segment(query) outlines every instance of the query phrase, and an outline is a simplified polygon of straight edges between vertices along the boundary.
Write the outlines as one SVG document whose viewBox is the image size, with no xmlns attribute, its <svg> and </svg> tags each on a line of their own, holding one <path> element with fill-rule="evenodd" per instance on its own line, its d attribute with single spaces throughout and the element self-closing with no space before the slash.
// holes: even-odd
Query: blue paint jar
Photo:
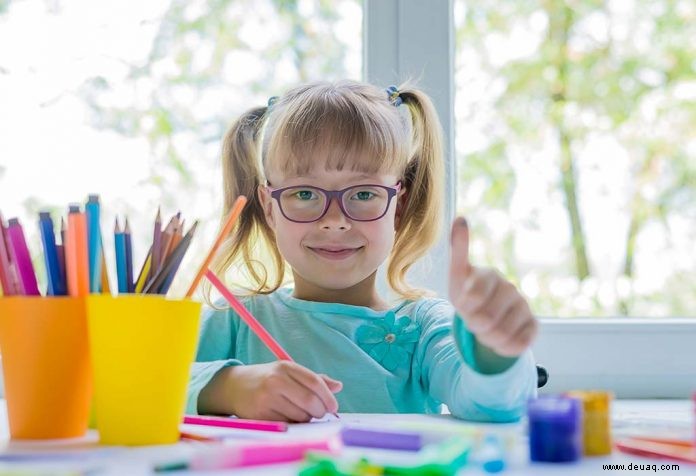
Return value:
<svg viewBox="0 0 696 476">
<path fill-rule="evenodd" d="M 574 398 L 559 396 L 545 396 L 528 401 L 528 416 L 530 459 L 537 462 L 571 462 L 579 460 L 583 452 L 582 418 L 583 414 L 582 403 Z"/>
</svg>

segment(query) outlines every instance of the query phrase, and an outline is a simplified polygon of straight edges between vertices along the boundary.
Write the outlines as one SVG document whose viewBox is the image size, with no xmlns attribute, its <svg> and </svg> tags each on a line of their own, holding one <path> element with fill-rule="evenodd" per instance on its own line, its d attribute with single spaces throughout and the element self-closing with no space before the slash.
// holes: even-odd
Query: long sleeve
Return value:
<svg viewBox="0 0 696 476">
<path fill-rule="evenodd" d="M 217 310 L 209 308 L 205 310 L 202 316 L 196 360 L 191 366 L 190 377 L 187 392 L 186 414 L 198 414 L 198 397 L 201 391 L 217 372 L 225 367 L 242 364 L 242 362 L 234 358 L 235 354 L 236 327 L 229 310 Z"/>
<path fill-rule="evenodd" d="M 531 351 L 527 350 L 507 370 L 494 374 L 483 374 L 475 370 L 477 366 L 473 359 L 472 347 L 476 339 L 465 327 L 461 318 L 455 317 L 453 307 L 445 301 L 437 301 L 423 312 L 418 314 L 422 330 L 417 358 L 421 371 L 421 380 L 432 398 L 447 405 L 453 415 L 459 418 L 476 421 L 501 422 L 516 421 L 523 415 L 528 399 L 536 395 L 536 367 Z"/>
</svg>

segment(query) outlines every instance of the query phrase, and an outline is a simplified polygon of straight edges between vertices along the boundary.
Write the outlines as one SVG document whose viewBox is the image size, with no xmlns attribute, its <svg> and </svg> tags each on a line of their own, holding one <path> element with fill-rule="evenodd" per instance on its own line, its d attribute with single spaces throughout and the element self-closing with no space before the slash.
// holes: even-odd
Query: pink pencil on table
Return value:
<svg viewBox="0 0 696 476">
<path fill-rule="evenodd" d="M 230 428 L 254 430 L 274 432 L 286 432 L 289 426 L 284 422 L 255 420 L 234 418 L 229 417 L 211 416 L 185 415 L 183 423 L 187 424 L 208 426 Z"/>
</svg>

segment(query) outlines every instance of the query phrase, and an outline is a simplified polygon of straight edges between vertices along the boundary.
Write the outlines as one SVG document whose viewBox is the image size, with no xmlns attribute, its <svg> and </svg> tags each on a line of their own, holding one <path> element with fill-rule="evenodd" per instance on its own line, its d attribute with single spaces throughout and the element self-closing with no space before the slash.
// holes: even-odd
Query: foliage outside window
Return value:
<svg viewBox="0 0 696 476">
<path fill-rule="evenodd" d="M 459 212 L 470 217 L 473 255 L 478 262 L 499 267 L 522 287 L 537 314 L 555 316 L 692 316 L 696 314 L 696 48 L 696 4 L 690 0 L 537 1 L 533 0 L 455 1 L 456 48 L 456 99 Z"/>
</svg>

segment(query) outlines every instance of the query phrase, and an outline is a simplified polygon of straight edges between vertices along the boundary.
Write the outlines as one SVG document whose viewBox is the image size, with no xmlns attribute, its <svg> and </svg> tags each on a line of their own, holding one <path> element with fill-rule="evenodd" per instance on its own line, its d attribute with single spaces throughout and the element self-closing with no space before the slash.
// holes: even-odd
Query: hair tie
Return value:
<svg viewBox="0 0 696 476">
<path fill-rule="evenodd" d="M 279 98 L 278 96 L 272 96 L 268 98 L 267 106 L 269 109 L 272 108 Z"/>
<path fill-rule="evenodd" d="M 395 85 L 390 85 L 386 90 L 388 96 L 388 100 L 396 107 L 400 106 L 404 102 L 400 96 L 400 92 Z"/>
</svg>

